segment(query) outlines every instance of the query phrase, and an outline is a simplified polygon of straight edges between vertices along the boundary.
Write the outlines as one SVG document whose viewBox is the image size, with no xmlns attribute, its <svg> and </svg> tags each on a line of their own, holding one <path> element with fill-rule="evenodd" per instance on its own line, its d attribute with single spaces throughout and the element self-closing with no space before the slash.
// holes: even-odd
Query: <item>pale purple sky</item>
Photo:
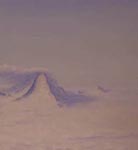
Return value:
<svg viewBox="0 0 138 150">
<path fill-rule="evenodd" d="M 124 86 L 137 87 L 138 81 L 138 68 L 137 70 L 138 62 L 138 0 L 68 0 L 0 0 L 0 64 L 6 64 L 27 67 L 45 67 L 55 74 L 56 78 L 63 84 L 68 87 L 83 87 L 90 88 L 94 85 L 101 84 L 108 86 Z"/>
</svg>

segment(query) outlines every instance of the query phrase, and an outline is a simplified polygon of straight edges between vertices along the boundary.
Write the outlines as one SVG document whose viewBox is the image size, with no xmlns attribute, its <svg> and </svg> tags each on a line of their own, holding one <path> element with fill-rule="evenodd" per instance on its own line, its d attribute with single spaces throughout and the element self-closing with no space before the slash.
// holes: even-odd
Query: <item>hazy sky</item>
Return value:
<svg viewBox="0 0 138 150">
<path fill-rule="evenodd" d="M 68 87 L 83 87 L 90 88 L 96 84 L 102 84 L 108 86 L 117 86 L 121 85 L 129 87 L 137 87 L 138 83 L 138 15 L 138 0 L 0 0 L 0 64 L 6 64 L 27 67 L 45 67 L 55 74 L 56 78 L 63 84 Z"/>
</svg>

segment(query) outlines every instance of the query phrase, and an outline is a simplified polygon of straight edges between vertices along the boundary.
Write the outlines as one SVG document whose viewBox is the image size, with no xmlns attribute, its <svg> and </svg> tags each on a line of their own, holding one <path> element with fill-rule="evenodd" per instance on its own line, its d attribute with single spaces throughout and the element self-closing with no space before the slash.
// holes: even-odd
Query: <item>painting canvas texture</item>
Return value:
<svg viewBox="0 0 138 150">
<path fill-rule="evenodd" d="M 125 0 L 0 0 L 0 150 L 131 150 L 138 150 L 138 48 L 138 0 L 133 0 L 129 1 Z"/>
</svg>

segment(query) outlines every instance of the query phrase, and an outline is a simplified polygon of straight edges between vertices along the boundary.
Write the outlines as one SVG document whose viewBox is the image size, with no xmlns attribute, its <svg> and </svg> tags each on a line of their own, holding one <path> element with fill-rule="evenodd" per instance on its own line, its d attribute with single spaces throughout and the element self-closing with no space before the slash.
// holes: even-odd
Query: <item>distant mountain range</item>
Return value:
<svg viewBox="0 0 138 150">
<path fill-rule="evenodd" d="M 39 83 L 40 81 L 42 85 L 39 86 L 40 89 L 44 88 L 44 86 L 45 84 L 48 88 L 44 90 L 46 94 L 48 89 L 49 87 L 50 94 L 54 96 L 57 103 L 60 106 L 66 105 L 71 106 L 78 103 L 89 102 L 94 100 L 95 99 L 91 97 L 79 92 L 74 92 L 65 90 L 65 89 L 58 85 L 57 81 L 53 78 L 51 74 L 46 71 L 38 70 L 40 69 L 33 71 L 35 70 L 24 70 L 26 71 L 13 70 L 7 69 L 9 70 L 4 70 L 0 71 L 0 95 L 1 97 L 5 97 L 7 96 L 9 97 L 15 95 L 17 100 L 22 100 L 27 97 L 28 97 L 34 93 L 40 91 L 35 89 L 37 88 L 38 89 L 38 84 L 41 84 Z M 39 80 L 41 77 L 42 81 Z M 18 94 L 20 95 L 19 97 L 17 96 Z"/>
</svg>

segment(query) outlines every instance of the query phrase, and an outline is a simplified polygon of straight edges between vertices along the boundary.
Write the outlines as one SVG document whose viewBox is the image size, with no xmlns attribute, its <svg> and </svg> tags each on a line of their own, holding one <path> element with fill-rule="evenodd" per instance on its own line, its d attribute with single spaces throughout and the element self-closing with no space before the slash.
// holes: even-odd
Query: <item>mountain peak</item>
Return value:
<svg viewBox="0 0 138 150">
<path fill-rule="evenodd" d="M 49 110 L 49 112 L 53 110 L 54 108 L 54 111 L 57 107 L 57 103 L 56 100 L 54 96 L 51 92 L 49 88 L 49 86 L 47 82 L 47 80 L 44 73 L 39 73 L 34 79 L 32 83 L 28 89 L 27 92 L 24 93 L 23 96 L 16 100 L 25 99 L 27 98 L 27 102 L 26 100 L 24 101 L 25 100 L 21 101 L 27 105 L 25 106 L 33 109 L 34 107 L 35 109 L 36 110 L 41 108 L 42 112 L 43 111 L 47 110 L 47 113 Z"/>
<path fill-rule="evenodd" d="M 33 87 L 34 89 L 33 90 L 32 97 L 35 97 L 36 100 L 41 101 L 42 101 L 50 108 L 57 105 L 56 100 L 54 96 L 51 92 L 46 78 L 44 74 L 45 73 L 40 73 L 36 78 L 34 82 L 34 87 Z"/>
<path fill-rule="evenodd" d="M 43 100 L 44 102 L 50 105 L 56 105 L 61 106 L 66 105 L 70 106 L 79 103 L 93 101 L 94 99 L 89 96 L 85 95 L 82 93 L 75 92 L 66 90 L 61 86 L 58 83 L 52 76 L 48 71 L 40 70 L 33 71 L 32 70 L 27 71 L 23 70 L 23 71 L 16 70 L 16 71 L 11 70 L 7 71 L 1 71 L 0 74 L 0 84 L 1 82 L 0 90 L 1 94 L 0 95 L 2 99 L 6 98 L 18 100 L 31 99 L 33 102 L 37 100 L 39 102 Z M 6 88 L 5 86 L 6 84 Z"/>
<path fill-rule="evenodd" d="M 35 83 L 35 89 L 34 90 L 38 93 L 43 94 L 41 93 L 45 94 L 44 93 L 47 95 L 48 94 L 49 95 L 50 94 L 50 90 L 48 85 L 47 80 L 44 74 L 45 73 L 40 73 L 37 77 Z"/>
</svg>

